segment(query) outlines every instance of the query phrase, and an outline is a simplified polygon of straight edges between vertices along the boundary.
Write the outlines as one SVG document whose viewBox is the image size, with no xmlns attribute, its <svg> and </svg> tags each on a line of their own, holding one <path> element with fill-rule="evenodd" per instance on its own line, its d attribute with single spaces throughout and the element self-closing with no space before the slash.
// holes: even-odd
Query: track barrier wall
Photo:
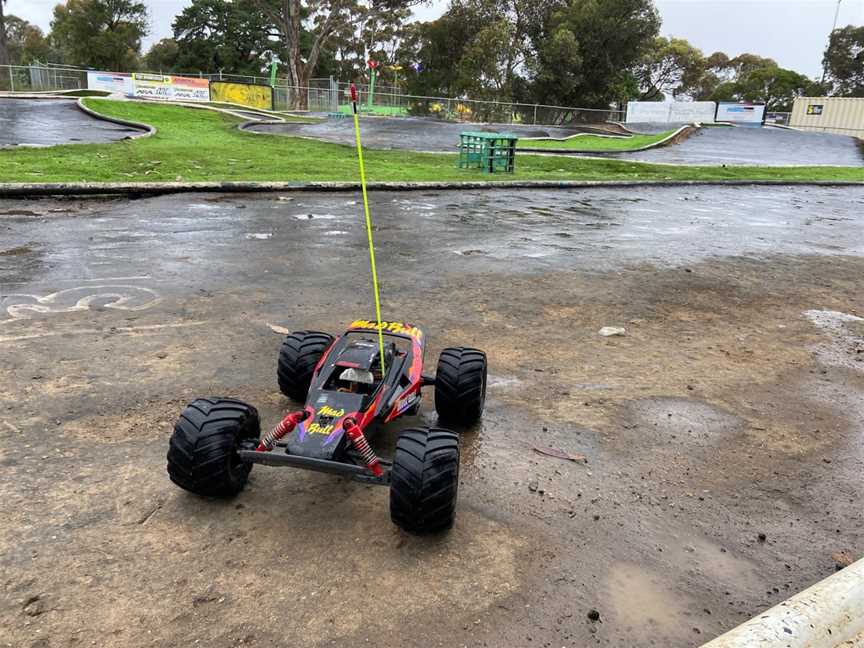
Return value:
<svg viewBox="0 0 864 648">
<path fill-rule="evenodd" d="M 237 104 L 265 110 L 274 110 L 274 95 L 273 88 L 267 85 L 252 84 L 216 81 L 210 81 L 210 95 L 211 101 Z"/>
<path fill-rule="evenodd" d="M 716 102 L 637 102 L 628 102 L 626 123 L 710 123 L 715 122 Z"/>
</svg>

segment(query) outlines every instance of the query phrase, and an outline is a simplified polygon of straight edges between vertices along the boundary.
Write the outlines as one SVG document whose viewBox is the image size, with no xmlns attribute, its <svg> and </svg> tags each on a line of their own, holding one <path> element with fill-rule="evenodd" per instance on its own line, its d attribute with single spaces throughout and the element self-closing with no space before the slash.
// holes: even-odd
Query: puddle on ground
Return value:
<svg viewBox="0 0 864 648">
<path fill-rule="evenodd" d="M 716 439 L 736 432 L 744 427 L 744 421 L 738 417 L 708 403 L 693 399 L 666 397 L 657 397 L 628 402 L 625 406 L 624 418 L 636 429 L 640 438 L 650 433 L 668 439 L 685 440 L 689 443 L 697 445 L 708 445 Z"/>
<path fill-rule="evenodd" d="M 292 214 L 293 218 L 300 220 L 311 220 L 315 219 L 320 220 L 331 220 L 339 218 L 335 215 L 331 214 L 318 214 L 309 213 L 305 214 Z"/>
<path fill-rule="evenodd" d="M 606 587 L 609 597 L 608 602 L 611 606 L 610 615 L 616 626 L 626 627 L 630 632 L 643 637 L 659 631 L 666 637 L 680 637 L 692 635 L 693 631 L 685 615 L 687 606 L 685 598 L 679 595 L 662 582 L 658 576 L 647 569 L 630 563 L 619 563 L 611 569 L 606 582 Z"/>
</svg>

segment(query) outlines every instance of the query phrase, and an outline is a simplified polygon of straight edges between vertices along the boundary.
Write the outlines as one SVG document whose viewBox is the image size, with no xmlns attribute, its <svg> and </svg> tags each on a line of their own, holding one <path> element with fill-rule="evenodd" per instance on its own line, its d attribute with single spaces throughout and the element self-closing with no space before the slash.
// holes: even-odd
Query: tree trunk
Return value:
<svg viewBox="0 0 864 648">
<path fill-rule="evenodd" d="M 303 79 L 308 79 L 306 68 L 301 56 L 300 48 L 301 26 L 301 0 L 282 0 L 278 9 L 269 4 L 267 0 L 253 0 L 254 4 L 271 20 L 279 33 L 288 59 L 285 63 L 288 76 L 289 109 L 301 110 L 306 109 L 308 93 Z"/>
<path fill-rule="evenodd" d="M 288 62 L 289 80 L 292 87 L 289 94 L 291 99 L 290 108 L 297 110 L 306 110 L 308 103 L 308 90 L 304 87 L 309 84 L 305 82 L 306 72 L 306 67 L 302 59 L 300 48 L 301 28 L 301 0 L 284 0 L 283 6 L 284 26 L 281 30 L 284 46 L 288 55 Z"/>
<path fill-rule="evenodd" d="M 286 66 L 290 85 L 289 98 L 289 108 L 297 110 L 305 110 L 308 106 L 308 83 L 317 65 L 321 49 L 337 30 L 351 23 L 338 24 L 341 10 L 347 8 L 351 4 L 343 0 L 331 0 L 326 4 L 327 15 L 321 23 L 308 55 L 308 59 L 304 62 L 300 49 L 302 0 L 282 0 L 279 9 L 274 8 L 267 0 L 251 0 L 259 9 L 272 20 L 281 37 L 287 56 Z"/>
<path fill-rule="evenodd" d="M 8 52 L 6 28 L 4 13 L 4 4 L 5 0 L 0 0 L 0 65 L 9 65 L 10 61 Z"/>
</svg>

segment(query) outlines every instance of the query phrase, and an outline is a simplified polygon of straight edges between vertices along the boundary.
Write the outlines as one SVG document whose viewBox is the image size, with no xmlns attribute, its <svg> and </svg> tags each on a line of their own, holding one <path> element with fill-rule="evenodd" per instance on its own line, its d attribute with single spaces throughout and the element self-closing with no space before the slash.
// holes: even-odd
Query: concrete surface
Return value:
<svg viewBox="0 0 864 648">
<path fill-rule="evenodd" d="M 702 648 L 744 648 L 781 646 L 785 648 L 847 648 L 859 641 L 864 627 L 864 560 L 860 560 L 827 578 L 708 643 Z"/>
<path fill-rule="evenodd" d="M 864 165 L 861 147 L 854 138 L 836 135 L 811 133 L 769 128 L 710 127 L 702 129 L 680 144 L 635 153 L 603 154 L 608 157 L 678 164 L 783 166 L 788 165 L 825 165 L 858 166 Z M 417 119 L 384 119 L 366 118 L 360 121 L 364 145 L 373 148 L 455 152 L 460 132 L 472 129 L 464 125 Z M 252 131 L 306 136 L 331 142 L 354 145 L 353 123 L 350 119 L 330 120 L 320 124 L 256 124 L 247 128 Z M 504 130 L 530 137 L 546 136 L 565 137 L 584 130 L 537 126 L 488 125 L 471 127 L 481 130 Z M 638 124 L 634 131 L 654 133 L 673 129 L 681 125 L 652 125 Z"/>
<path fill-rule="evenodd" d="M 78 143 L 102 143 L 120 140 L 141 131 L 95 119 L 81 112 L 75 105 L 76 99 L 56 100 L 0 99 L 0 146 L 25 145 L 48 145 Z"/>
<path fill-rule="evenodd" d="M 428 328 L 431 367 L 442 345 L 475 344 L 490 354 L 487 412 L 480 426 L 462 432 L 463 465 L 456 527 L 444 537 L 403 536 L 389 522 L 386 491 L 319 474 L 255 467 L 248 490 L 231 502 L 201 500 L 176 489 L 164 474 L 166 443 L 179 409 L 198 394 L 232 394 L 258 405 L 267 427 L 291 404 L 278 394 L 274 373 L 280 339 L 267 324 L 335 331 L 371 310 L 364 230 L 356 194 L 191 195 L 133 200 L 0 200 L 0 517 L 0 645 L 23 646 L 405 646 L 697 646 L 834 572 L 834 552 L 860 556 L 864 547 L 862 502 L 863 363 L 864 188 L 670 188 L 615 190 L 371 193 L 386 318 L 404 317 Z M 533 446 L 585 454 L 587 465 L 537 454 Z M 395 424 L 374 441 L 383 455 L 390 451 Z M 602 326 L 623 326 L 625 337 L 602 338 Z M 430 397 L 419 420 L 435 421 Z"/>
</svg>

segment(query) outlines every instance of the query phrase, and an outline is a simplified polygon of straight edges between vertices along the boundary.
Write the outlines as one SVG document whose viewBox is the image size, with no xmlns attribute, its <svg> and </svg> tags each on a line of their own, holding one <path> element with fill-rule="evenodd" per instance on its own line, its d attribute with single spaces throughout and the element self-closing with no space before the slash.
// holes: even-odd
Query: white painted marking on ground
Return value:
<svg viewBox="0 0 864 648">
<path fill-rule="evenodd" d="M 143 280 L 147 280 L 151 279 L 151 275 L 138 275 L 140 276 L 116 277 L 97 278 L 91 279 L 82 279 L 79 281 L 86 282 L 107 282 L 126 281 Z M 74 281 L 72 280 L 60 280 L 63 281 Z"/>
<path fill-rule="evenodd" d="M 522 381 L 515 377 L 511 376 L 488 376 L 487 387 L 491 389 L 496 388 L 505 388 L 516 387 L 522 384 Z"/>
<path fill-rule="evenodd" d="M 50 331 L 39 333 L 14 336 L 0 336 L 0 343 L 11 342 L 15 342 L 52 337 L 72 335 L 103 334 L 109 333 L 116 334 L 127 334 L 142 333 L 172 329 L 200 326 L 210 323 L 208 321 L 195 321 L 171 324 L 147 325 L 132 327 L 117 327 L 111 330 L 99 329 L 82 329 L 67 331 Z"/>
<path fill-rule="evenodd" d="M 162 299 L 152 289 L 129 285 L 110 285 L 85 286 L 67 289 L 42 296 L 31 294 L 9 294 L 0 301 L 0 305 L 8 314 L 10 319 L 0 320 L 0 324 L 23 319 L 31 319 L 35 313 L 44 314 L 60 314 L 88 310 L 96 300 L 113 300 L 103 305 L 107 308 L 128 311 L 139 311 L 152 307 Z"/>
</svg>

